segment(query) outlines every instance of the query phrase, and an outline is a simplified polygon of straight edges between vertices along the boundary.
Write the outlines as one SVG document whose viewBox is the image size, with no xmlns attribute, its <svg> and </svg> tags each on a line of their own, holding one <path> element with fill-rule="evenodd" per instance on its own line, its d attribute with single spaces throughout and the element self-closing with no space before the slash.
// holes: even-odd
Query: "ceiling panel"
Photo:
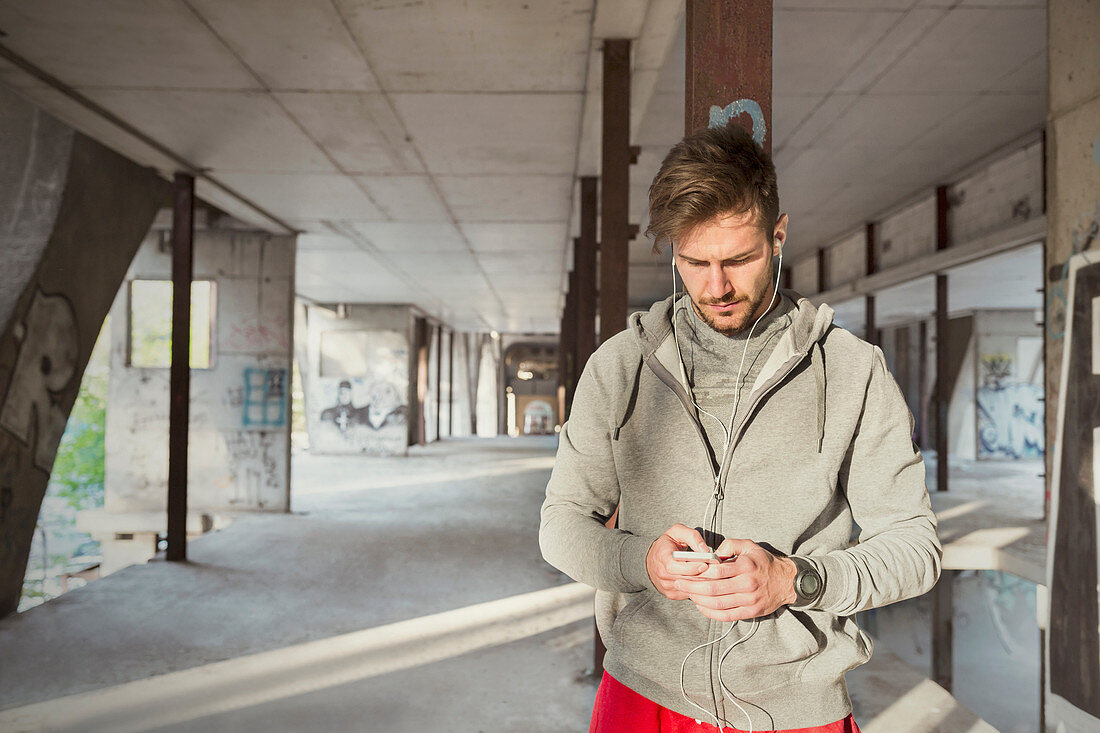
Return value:
<svg viewBox="0 0 1100 733">
<path fill-rule="evenodd" d="M 813 141 L 814 145 L 833 147 L 852 145 L 897 148 L 905 146 L 940 122 L 944 116 L 952 114 L 973 103 L 974 94 L 914 95 L 892 94 L 868 94 L 857 97 L 842 115 Z"/>
<path fill-rule="evenodd" d="M 431 0 L 415 3 L 379 3 L 366 0 L 334 0 L 358 39 L 383 87 L 396 92 L 407 91 L 453 92 L 458 91 L 581 91 L 588 54 L 592 0 L 567 0 L 519 3 L 508 0 L 470 0 L 459 4 L 448 0 Z"/>
<path fill-rule="evenodd" d="M 572 185 L 571 176 L 438 176 L 437 181 L 444 197 L 455 217 L 461 222 L 563 222 L 568 219 Z"/>
<path fill-rule="evenodd" d="M 388 104 L 381 94 L 337 92 L 310 92 L 292 93 L 282 92 L 274 96 L 318 145 L 324 149 L 344 172 L 377 174 L 421 172 L 423 168 L 413 148 L 406 142 L 403 128 L 398 135 L 392 129 Z"/>
<path fill-rule="evenodd" d="M 429 176 L 420 174 L 419 176 L 358 176 L 358 180 L 378 206 L 390 219 L 409 222 L 450 222 L 450 214 L 446 209 Z"/>
<path fill-rule="evenodd" d="M 432 172 L 443 174 L 538 174 L 569 175 L 574 170 L 578 124 L 583 98 L 581 94 L 435 94 L 394 94 L 393 102 Z"/>
<path fill-rule="evenodd" d="M 218 34 L 271 89 L 358 90 L 375 90 L 377 84 L 330 0 L 264 0 L 261 12 L 256 12 L 257 4 L 249 2 L 226 2 L 222 0 L 188 0 L 204 19 L 217 29 Z"/>
<path fill-rule="evenodd" d="M 364 236 L 369 242 L 380 250 L 390 252 L 408 252 L 427 253 L 468 252 L 466 245 L 459 233 L 452 224 L 439 222 L 368 222 L 352 224 L 353 228 Z"/>
<path fill-rule="evenodd" d="M 1010 90 L 998 82 L 1006 72 L 1016 68 L 1025 60 L 1044 49 L 1046 13 L 1042 8 L 960 8 L 951 11 L 939 22 L 888 71 L 878 79 L 870 91 L 941 93 L 960 92 L 1005 91 Z"/>
<path fill-rule="evenodd" d="M 817 94 L 833 89 L 892 26 L 899 22 L 903 14 L 900 10 L 869 8 L 856 11 L 809 9 L 789 10 L 775 9 L 773 26 L 773 77 L 782 80 L 782 85 L 775 84 L 774 92 L 786 94 Z M 828 62 L 813 63 L 815 59 Z"/>
<path fill-rule="evenodd" d="M 566 244 L 567 226 L 563 223 L 515 223 L 463 222 L 460 226 L 475 252 L 508 252 L 518 250 L 562 252 Z"/>
<path fill-rule="evenodd" d="M 3 44 L 73 87 L 105 87 L 200 89 L 261 89 L 260 85 L 184 3 L 174 0 L 120 0 L 91 3 L 84 0 L 6 0 L 0 4 L 0 27 L 4 32 Z"/>
<path fill-rule="evenodd" d="M 339 174 L 292 174 L 227 172 L 218 174 L 219 179 L 268 209 L 287 217 L 317 221 L 345 219 L 362 221 L 384 219 L 381 213 L 351 179 Z"/>
<path fill-rule="evenodd" d="M 336 170 L 319 148 L 286 114 L 270 95 L 252 92 L 121 90 L 88 90 L 85 94 L 197 165 L 217 170 L 301 172 L 326 172 Z"/>
</svg>

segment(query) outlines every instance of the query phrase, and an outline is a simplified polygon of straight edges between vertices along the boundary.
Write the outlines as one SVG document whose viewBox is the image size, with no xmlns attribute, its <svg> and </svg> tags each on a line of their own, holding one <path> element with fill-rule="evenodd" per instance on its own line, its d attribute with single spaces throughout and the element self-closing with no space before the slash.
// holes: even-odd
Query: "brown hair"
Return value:
<svg viewBox="0 0 1100 733">
<path fill-rule="evenodd" d="M 742 127 L 732 121 L 725 126 L 705 129 L 688 136 L 674 146 L 665 158 L 649 189 L 649 223 L 645 235 L 654 237 L 654 251 L 659 253 L 665 243 L 678 241 L 696 227 L 719 216 L 754 212 L 759 227 L 770 237 L 779 215 L 776 170 L 771 158 Z"/>
</svg>

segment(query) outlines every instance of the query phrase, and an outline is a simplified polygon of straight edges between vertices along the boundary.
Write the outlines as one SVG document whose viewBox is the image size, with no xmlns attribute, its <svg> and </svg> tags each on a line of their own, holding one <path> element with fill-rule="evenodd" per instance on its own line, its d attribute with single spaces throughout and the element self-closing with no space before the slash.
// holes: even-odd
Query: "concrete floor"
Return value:
<svg viewBox="0 0 1100 733">
<path fill-rule="evenodd" d="M 0 730 L 119 731 L 585 731 L 596 685 L 583 674 L 591 662 L 591 591 L 568 580 L 541 561 L 537 545 L 538 509 L 552 462 L 555 439 L 547 438 L 449 440 L 411 451 L 411 458 L 319 457 L 301 453 L 294 458 L 292 515 L 246 515 L 227 528 L 193 541 L 186 565 L 156 561 L 126 569 L 27 612 L 0 620 Z M 987 731 L 993 729 L 882 647 L 869 664 L 849 676 L 857 718 L 866 733 L 902 731 Z"/>
</svg>

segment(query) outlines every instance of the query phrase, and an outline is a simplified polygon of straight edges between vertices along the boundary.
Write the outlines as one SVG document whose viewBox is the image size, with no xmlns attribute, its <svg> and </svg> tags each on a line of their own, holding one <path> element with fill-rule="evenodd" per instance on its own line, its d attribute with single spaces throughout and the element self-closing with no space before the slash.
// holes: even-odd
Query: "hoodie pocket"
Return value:
<svg viewBox="0 0 1100 733">
<path fill-rule="evenodd" d="M 837 679 L 848 671 L 866 662 L 870 659 L 873 648 L 873 643 L 869 636 L 860 629 L 852 617 L 844 616 L 837 616 L 820 611 L 809 612 L 815 616 L 822 616 L 824 631 L 827 635 L 827 643 L 823 645 L 821 652 L 813 657 L 802 671 L 800 677 L 808 679 L 813 678 Z"/>
<path fill-rule="evenodd" d="M 757 629 L 752 632 L 751 621 L 743 621 L 738 624 L 743 631 L 739 638 L 752 633 L 744 642 L 738 643 L 736 639 L 731 639 L 730 644 L 738 644 L 726 656 L 722 667 L 724 683 L 735 692 L 752 693 L 795 682 L 800 678 L 803 668 L 809 664 L 821 650 L 825 635 L 801 612 L 782 608 L 772 614 L 758 619 Z M 723 643 L 723 653 L 729 648 Z"/>
</svg>

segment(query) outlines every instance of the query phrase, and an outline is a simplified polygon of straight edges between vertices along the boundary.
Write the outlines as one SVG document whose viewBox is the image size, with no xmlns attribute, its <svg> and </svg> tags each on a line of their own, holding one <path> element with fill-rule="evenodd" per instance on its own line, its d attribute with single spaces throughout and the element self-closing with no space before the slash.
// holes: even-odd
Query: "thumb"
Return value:
<svg viewBox="0 0 1100 733">
<path fill-rule="evenodd" d="M 727 559 L 734 556 L 739 556 L 748 552 L 756 546 L 753 541 L 742 539 L 728 538 L 722 542 L 715 552 L 718 557 L 723 559 Z"/>
<path fill-rule="evenodd" d="M 703 552 L 707 552 L 710 548 L 707 546 L 699 532 L 682 524 L 676 524 L 669 528 L 664 534 L 680 545 L 689 547 L 696 551 Z"/>
</svg>

